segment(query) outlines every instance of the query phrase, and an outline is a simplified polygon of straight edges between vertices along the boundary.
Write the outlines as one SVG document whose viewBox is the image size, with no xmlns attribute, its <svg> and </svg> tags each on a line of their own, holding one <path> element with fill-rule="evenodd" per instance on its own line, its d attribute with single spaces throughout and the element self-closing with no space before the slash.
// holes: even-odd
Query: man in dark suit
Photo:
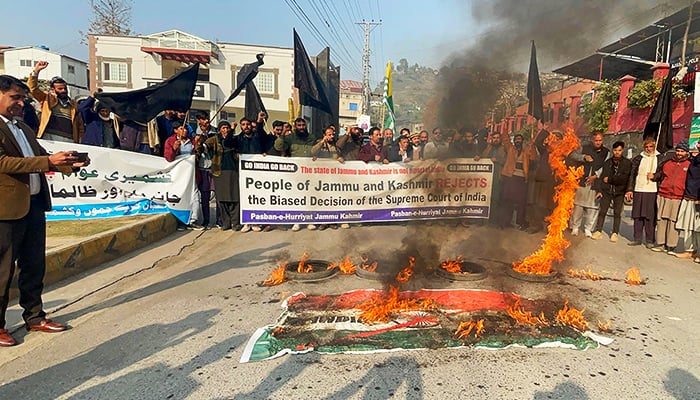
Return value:
<svg viewBox="0 0 700 400">
<path fill-rule="evenodd" d="M 27 97 L 28 87 L 18 79 L 8 75 L 0 75 L 0 190 L 2 194 L 0 201 L 0 346 L 12 346 L 17 343 L 5 328 L 5 316 L 9 300 L 9 291 L 15 267 L 19 268 L 18 284 L 20 295 L 19 303 L 24 310 L 23 315 L 27 331 L 58 332 L 65 330 L 65 326 L 46 318 L 41 297 L 46 264 L 45 260 L 46 228 L 44 212 L 51 209 L 51 202 L 44 171 L 58 171 L 70 173 L 73 169 L 88 165 L 89 161 L 78 163 L 75 151 L 61 151 L 50 155 L 37 142 L 35 132 L 24 123 L 13 118 L 22 116 L 22 110 Z"/>
</svg>

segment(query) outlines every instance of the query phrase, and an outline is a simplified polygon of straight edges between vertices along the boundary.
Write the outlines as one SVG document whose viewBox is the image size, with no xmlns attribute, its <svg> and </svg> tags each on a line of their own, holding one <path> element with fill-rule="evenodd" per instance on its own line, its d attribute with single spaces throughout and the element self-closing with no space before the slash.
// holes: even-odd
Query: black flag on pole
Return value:
<svg viewBox="0 0 700 400">
<path fill-rule="evenodd" d="M 669 69 L 668 74 L 663 83 L 662 87 L 650 114 L 644 129 L 644 138 L 653 137 L 657 142 L 656 148 L 660 153 L 664 153 L 673 147 L 672 106 L 672 75 Z"/>
<path fill-rule="evenodd" d="M 527 91 L 527 96 L 529 101 L 528 108 L 528 114 L 532 116 L 537 120 L 542 121 L 544 116 L 543 109 L 543 102 L 542 93 L 536 56 L 535 42 L 532 40 L 531 52 L 531 56 L 528 76 Z"/>
<path fill-rule="evenodd" d="M 146 123 L 154 118 L 162 111 L 168 109 L 184 112 L 189 110 L 198 75 L 199 63 L 196 63 L 186 69 L 181 71 L 170 78 L 151 87 L 126 92 L 108 93 L 104 92 L 96 94 L 96 99 L 112 112 L 125 119 L 142 123 Z"/>
<path fill-rule="evenodd" d="M 302 42 L 295 29 L 294 32 L 294 85 L 299 91 L 299 98 L 300 104 L 320 109 L 328 114 L 332 114 L 332 108 L 325 92 L 324 85 L 314 66 L 311 62 Z"/>
<path fill-rule="evenodd" d="M 256 121 L 258 117 L 258 113 L 262 111 L 263 112 L 267 113 L 267 112 L 263 103 L 260 95 L 256 87 L 254 82 L 251 81 L 246 85 L 245 90 L 245 117 L 252 121 Z"/>
<path fill-rule="evenodd" d="M 246 89 L 248 84 L 252 82 L 257 75 L 259 67 L 264 64 L 263 57 L 264 59 L 264 54 L 261 53 L 256 55 L 257 62 L 246 64 L 238 71 L 237 76 L 236 83 L 237 85 L 235 89 L 222 105 L 222 106 L 229 102 L 239 95 L 242 91 Z"/>
</svg>

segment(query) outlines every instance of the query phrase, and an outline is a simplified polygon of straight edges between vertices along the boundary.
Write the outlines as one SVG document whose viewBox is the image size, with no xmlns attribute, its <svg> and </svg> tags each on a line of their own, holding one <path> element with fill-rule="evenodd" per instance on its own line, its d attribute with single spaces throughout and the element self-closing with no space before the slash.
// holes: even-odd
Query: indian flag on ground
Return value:
<svg viewBox="0 0 700 400">
<path fill-rule="evenodd" d="M 385 75 L 383 102 L 387 109 L 384 124 L 384 128 L 390 128 L 395 132 L 395 118 L 393 100 L 392 77 L 391 78 L 392 69 L 392 65 L 390 60 L 387 64 L 386 77 Z"/>
<path fill-rule="evenodd" d="M 415 300 L 431 305 L 423 310 L 409 310 L 397 312 L 389 321 L 368 324 L 361 321 L 358 306 L 381 295 L 381 290 L 363 289 L 337 294 L 320 295 L 294 294 L 282 302 L 283 313 L 274 324 L 259 328 L 253 335 L 243 351 L 241 362 L 267 360 L 287 354 L 298 354 L 313 351 L 321 353 L 369 353 L 408 349 L 471 348 L 500 349 L 512 346 L 535 348 L 558 347 L 582 350 L 597 347 L 599 343 L 608 345 L 612 341 L 587 330 L 583 332 L 554 320 L 561 304 L 546 300 L 528 299 L 513 293 L 467 289 L 427 289 L 399 292 L 398 299 Z M 519 309 L 528 310 L 527 316 L 541 315 L 540 323 L 527 324 L 519 323 L 510 316 L 509 309 Z"/>
</svg>

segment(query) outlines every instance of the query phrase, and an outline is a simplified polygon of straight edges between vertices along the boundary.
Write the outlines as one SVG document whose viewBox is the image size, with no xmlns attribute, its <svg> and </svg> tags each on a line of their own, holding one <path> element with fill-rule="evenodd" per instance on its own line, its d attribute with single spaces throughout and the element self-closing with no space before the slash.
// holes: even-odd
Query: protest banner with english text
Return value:
<svg viewBox="0 0 700 400">
<path fill-rule="evenodd" d="M 490 205 L 493 170 L 493 163 L 489 160 L 455 159 L 383 164 L 352 161 L 340 163 L 336 160 L 252 155 L 241 155 L 240 167 L 241 213 L 241 223 L 260 224 L 332 224 L 455 218 L 488 218 L 491 212 Z"/>
</svg>

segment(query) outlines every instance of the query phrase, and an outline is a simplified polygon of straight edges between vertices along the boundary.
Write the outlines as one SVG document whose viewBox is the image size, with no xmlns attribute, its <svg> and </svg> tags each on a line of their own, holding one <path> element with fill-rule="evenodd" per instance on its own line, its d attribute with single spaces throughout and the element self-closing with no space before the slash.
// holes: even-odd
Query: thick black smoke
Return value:
<svg viewBox="0 0 700 400">
<path fill-rule="evenodd" d="M 503 84 L 509 84 L 508 79 L 527 72 L 531 40 L 535 40 L 540 71 L 548 71 L 593 54 L 596 50 L 677 11 L 691 3 L 687 0 L 650 1 L 646 0 L 474 0 L 468 12 L 477 25 L 474 30 L 476 34 L 468 47 L 452 55 L 440 70 L 438 89 L 442 99 L 437 118 L 442 126 L 458 128 L 464 126 L 475 128 L 483 125 L 485 116 L 493 107 Z"/>
<path fill-rule="evenodd" d="M 671 0 L 661 1 L 639 0 L 500 0 L 480 1 L 473 1 L 471 12 L 472 18 L 481 26 L 487 26 L 487 29 L 467 52 L 476 62 L 490 64 L 494 63 L 507 69 L 511 66 L 519 67 L 516 71 L 525 72 L 529 59 L 530 40 L 535 40 L 541 70 L 547 71 L 592 54 L 595 50 L 673 13 L 690 4 L 689 0 Z"/>
</svg>

